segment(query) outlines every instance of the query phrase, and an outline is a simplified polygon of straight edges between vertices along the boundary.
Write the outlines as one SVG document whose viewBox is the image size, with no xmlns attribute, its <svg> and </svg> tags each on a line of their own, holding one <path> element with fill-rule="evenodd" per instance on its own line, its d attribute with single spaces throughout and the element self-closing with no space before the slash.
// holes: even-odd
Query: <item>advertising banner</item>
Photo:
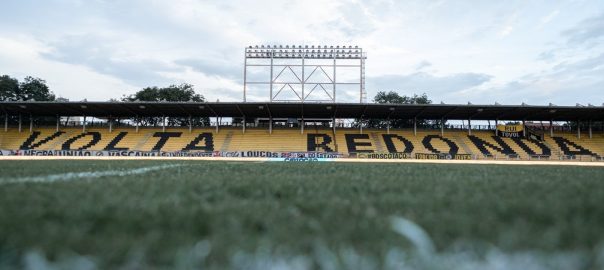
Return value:
<svg viewBox="0 0 604 270">
<path fill-rule="evenodd" d="M 332 158 L 318 158 L 296 157 L 293 157 L 289 158 L 269 158 L 268 161 L 290 162 L 325 162 L 334 161 L 334 159 Z"/>
<path fill-rule="evenodd" d="M 344 156 L 340 153 L 303 152 L 282 152 L 260 151 L 235 151 L 231 152 L 219 151 L 210 152 L 200 151 L 180 151 L 172 152 L 150 151 L 131 151 L 127 150 L 121 151 L 103 151 L 81 150 L 0 150 L 0 156 L 125 156 L 129 157 L 140 156 L 144 157 L 149 156 L 172 157 L 253 157 L 276 158 L 284 159 L 287 158 L 301 158 L 328 159 L 341 158 Z"/>
<path fill-rule="evenodd" d="M 436 153 L 417 153 L 413 154 L 409 153 L 357 153 L 356 156 L 357 158 L 376 159 L 442 159 L 469 160 L 473 157 L 469 154 L 458 154 Z"/>
<path fill-rule="evenodd" d="M 434 153 L 416 153 L 415 156 L 416 159 L 431 159 L 452 160 L 470 160 L 472 159 L 472 155 L 468 154 L 456 154 Z"/>
<path fill-rule="evenodd" d="M 11 156 L 15 155 L 14 152 L 15 151 L 7 150 L 1 150 L 0 148 L 0 156 Z"/>
<path fill-rule="evenodd" d="M 282 152 L 260 151 L 215 151 L 211 154 L 215 157 L 256 157 L 279 158 L 341 158 L 344 156 L 340 153 L 336 153 L 312 152 Z"/>
<path fill-rule="evenodd" d="M 78 150 L 26 150 L 8 151 L 2 150 L 2 154 L 6 155 L 27 156 L 123 156 L 127 157 L 140 156 L 150 156 L 173 157 L 212 157 L 212 152 L 188 152 L 184 151 L 178 152 L 169 152 L 147 151 L 100 151 Z"/>
<path fill-rule="evenodd" d="M 376 159 L 409 159 L 413 158 L 412 154 L 410 153 L 357 153 L 357 157 L 359 158 Z"/>
<path fill-rule="evenodd" d="M 498 136 L 502 137 L 515 138 L 520 138 L 524 136 L 524 128 L 522 124 L 515 124 L 513 125 L 497 125 Z"/>
</svg>

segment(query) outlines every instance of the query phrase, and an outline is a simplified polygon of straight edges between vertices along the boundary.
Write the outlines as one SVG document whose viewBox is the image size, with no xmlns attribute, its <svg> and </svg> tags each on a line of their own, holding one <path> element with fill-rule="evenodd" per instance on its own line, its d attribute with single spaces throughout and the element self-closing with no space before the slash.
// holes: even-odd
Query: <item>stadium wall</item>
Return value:
<svg viewBox="0 0 604 270">
<path fill-rule="evenodd" d="M 379 129 L 340 129 L 335 132 L 331 129 L 314 128 L 302 131 L 293 128 L 273 129 L 271 134 L 267 129 L 250 128 L 243 132 L 239 128 L 204 129 L 172 128 L 142 128 L 137 131 L 132 128 L 119 128 L 111 131 L 100 128 L 90 128 L 84 131 L 80 128 L 64 128 L 58 131 L 53 128 L 39 128 L 29 132 L 10 129 L 6 132 L 0 132 L 0 149 L 4 150 L 1 154 L 32 155 L 48 155 L 85 153 L 124 155 L 124 153 L 155 155 L 159 153 L 175 155 L 254 156 L 283 157 L 285 153 L 323 153 L 330 154 L 329 158 L 346 157 L 356 157 L 378 159 L 549 159 L 555 160 L 580 158 L 585 159 L 601 160 L 604 155 L 604 135 L 596 134 L 592 138 L 586 137 L 577 138 L 576 134 L 566 133 L 558 133 L 554 136 L 544 135 L 540 140 L 523 137 L 507 137 L 497 136 L 495 132 L 474 130 L 470 132 L 457 130 L 446 130 L 442 133 L 435 130 L 393 130 L 389 132 Z"/>
</svg>

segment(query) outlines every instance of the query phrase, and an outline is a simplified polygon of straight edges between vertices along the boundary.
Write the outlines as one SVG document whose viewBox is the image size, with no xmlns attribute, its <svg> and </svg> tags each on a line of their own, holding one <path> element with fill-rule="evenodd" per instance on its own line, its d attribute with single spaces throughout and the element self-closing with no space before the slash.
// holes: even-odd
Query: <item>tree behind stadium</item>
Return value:
<svg viewBox="0 0 604 270">
<path fill-rule="evenodd" d="M 2 75 L 0 78 L 0 101 L 55 101 L 55 96 L 49 89 L 45 81 L 39 78 L 35 78 L 30 76 L 26 77 L 23 82 L 19 82 L 18 80 L 7 75 Z"/>
<path fill-rule="evenodd" d="M 383 91 L 379 91 L 376 95 L 373 100 L 374 103 L 383 104 L 431 104 L 432 102 L 425 93 L 419 95 L 415 94 L 412 96 L 400 95 L 396 92 L 392 91 L 387 92 Z M 406 128 L 413 127 L 413 119 L 390 119 L 390 128 Z M 386 128 L 388 125 L 388 119 L 371 119 L 366 122 L 368 128 Z M 436 121 L 430 121 L 421 119 L 417 119 L 417 127 L 427 127 L 433 125 L 437 123 Z"/>
<path fill-rule="evenodd" d="M 123 96 L 121 100 L 125 102 L 147 101 L 156 102 L 205 102 L 203 95 L 195 93 L 193 85 L 184 83 L 179 85 L 172 85 L 160 88 L 156 86 L 144 88 L 134 94 L 127 96 Z M 190 120 L 186 117 L 172 117 L 167 119 L 167 126 L 188 126 Z M 161 117 L 145 117 L 140 119 L 141 125 L 150 126 L 156 126 L 161 125 Z M 208 117 L 195 117 L 195 115 L 191 115 L 191 121 L 194 126 L 208 126 L 210 123 Z"/>
<path fill-rule="evenodd" d="M 55 101 L 55 96 L 46 84 L 46 81 L 41 79 L 30 76 L 25 77 L 21 83 L 18 79 L 3 74 L 0 78 L 0 101 Z M 34 117 L 33 120 L 35 125 L 49 124 L 53 123 L 57 120 L 52 117 Z M 17 124 L 19 117 L 14 115 L 7 118 L 7 119 L 10 124 Z"/>
</svg>

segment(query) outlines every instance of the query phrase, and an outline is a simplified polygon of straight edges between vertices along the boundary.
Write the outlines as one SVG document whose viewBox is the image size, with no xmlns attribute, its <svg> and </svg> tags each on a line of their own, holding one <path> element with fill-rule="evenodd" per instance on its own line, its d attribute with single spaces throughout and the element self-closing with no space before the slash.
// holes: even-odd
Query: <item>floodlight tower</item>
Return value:
<svg viewBox="0 0 604 270">
<path fill-rule="evenodd" d="M 347 85 L 358 86 L 360 103 L 366 103 L 367 95 L 365 88 L 365 68 L 366 52 L 357 46 L 352 46 L 278 45 L 257 45 L 245 47 L 244 60 L 244 78 L 243 101 L 247 102 L 249 87 L 260 85 L 262 91 L 269 91 L 269 102 L 336 102 L 336 90 L 338 86 Z M 337 81 L 336 70 L 353 69 L 352 74 L 359 74 L 354 76 L 352 80 L 342 81 Z M 260 69 L 260 72 L 254 72 L 255 78 L 249 81 L 250 68 Z M 294 97 L 289 98 L 283 96 L 288 92 Z M 291 78 L 285 79 L 285 74 L 289 74 Z"/>
</svg>

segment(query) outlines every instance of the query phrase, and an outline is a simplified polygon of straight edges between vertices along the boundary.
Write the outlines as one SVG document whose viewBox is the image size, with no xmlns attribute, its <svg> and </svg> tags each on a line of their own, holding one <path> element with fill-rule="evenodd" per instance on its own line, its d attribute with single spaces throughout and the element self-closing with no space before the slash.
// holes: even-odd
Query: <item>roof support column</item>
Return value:
<svg viewBox="0 0 604 270">
<path fill-rule="evenodd" d="M 30 135 L 33 131 L 33 118 L 31 114 L 30 113 L 29 121 L 29 123 L 30 121 L 29 130 Z"/>
<path fill-rule="evenodd" d="M 390 124 L 390 119 L 388 116 L 387 123 L 387 134 L 390 134 L 390 128 L 391 122 Z"/>
<path fill-rule="evenodd" d="M 498 119 L 495 119 L 495 135 L 498 136 L 499 136 L 498 133 Z"/>
<path fill-rule="evenodd" d="M 413 122 L 413 126 L 414 136 L 417 136 L 417 118 L 414 118 Z"/>
<path fill-rule="evenodd" d="M 5 114 L 5 117 L 4 130 L 6 133 L 8 130 L 8 114 Z"/>
<path fill-rule="evenodd" d="M 589 120 L 588 125 L 589 131 L 588 129 L 589 133 L 589 138 L 592 139 L 592 134 L 593 136 L 592 131 L 592 122 L 593 121 Z"/>
<path fill-rule="evenodd" d="M 82 126 L 83 132 L 86 132 L 86 116 L 83 116 L 83 121 Z"/>
<path fill-rule="evenodd" d="M 219 126 L 220 122 L 218 117 L 216 117 L 216 128 L 215 132 L 218 133 L 219 131 Z"/>
<path fill-rule="evenodd" d="M 110 115 L 108 119 L 109 129 L 109 133 L 112 133 L 113 129 L 112 117 Z"/>
<path fill-rule="evenodd" d="M 244 134 L 245 133 L 246 125 L 246 120 L 244 116 L 243 118 L 242 133 Z"/>
<path fill-rule="evenodd" d="M 140 118 L 137 116 L 135 116 L 135 132 L 138 133 L 139 131 L 140 122 Z"/>
<path fill-rule="evenodd" d="M 553 120 L 550 119 L 549 123 L 550 125 L 550 137 L 553 137 L 554 136 L 553 125 Z"/>
<path fill-rule="evenodd" d="M 22 118 L 21 114 L 19 114 L 18 119 L 18 132 L 21 133 L 22 129 Z"/>
<path fill-rule="evenodd" d="M 441 136 L 444 137 L 444 126 L 445 122 L 444 118 L 441 118 L 441 124 L 440 122 L 441 132 Z"/>
<path fill-rule="evenodd" d="M 166 122 L 165 124 L 166 117 L 164 116 L 162 116 L 162 132 L 165 132 L 165 128 Z"/>
<path fill-rule="evenodd" d="M 363 134 L 363 119 L 361 116 L 360 123 L 360 134 Z"/>
<path fill-rule="evenodd" d="M 471 119 L 468 119 L 468 135 L 472 135 L 471 130 Z"/>
<path fill-rule="evenodd" d="M 336 133 L 336 126 L 335 115 L 332 119 L 332 125 L 334 136 Z"/>
<path fill-rule="evenodd" d="M 523 118 L 522 122 L 523 132 L 525 138 L 529 137 L 528 136 L 526 126 L 525 120 Z"/>
<path fill-rule="evenodd" d="M 581 139 L 581 134 L 580 121 L 577 121 L 577 138 L 580 139 Z"/>
<path fill-rule="evenodd" d="M 192 131 L 192 119 L 190 114 L 188 117 L 188 121 L 189 133 L 193 132 Z"/>
<path fill-rule="evenodd" d="M 301 134 L 303 134 L 304 130 L 304 126 L 305 122 L 304 124 L 304 119 L 302 115 L 301 122 Z"/>
<path fill-rule="evenodd" d="M 60 131 L 59 130 L 60 120 L 60 116 L 58 115 L 56 115 L 56 132 Z"/>
<path fill-rule="evenodd" d="M 273 123 L 273 119 L 271 116 L 269 119 L 269 134 L 272 134 Z"/>
</svg>

